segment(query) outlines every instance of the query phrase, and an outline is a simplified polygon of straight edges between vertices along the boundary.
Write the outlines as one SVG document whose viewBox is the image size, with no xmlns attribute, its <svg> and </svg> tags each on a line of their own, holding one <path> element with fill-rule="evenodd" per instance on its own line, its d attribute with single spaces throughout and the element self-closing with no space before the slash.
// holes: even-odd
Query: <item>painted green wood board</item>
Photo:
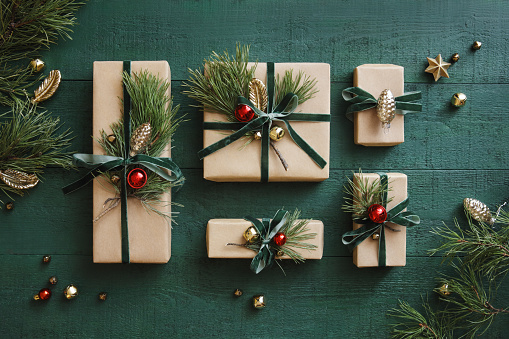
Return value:
<svg viewBox="0 0 509 339">
<path fill-rule="evenodd" d="M 96 60 L 169 60 L 172 72 L 172 94 L 189 120 L 177 132 L 172 153 L 188 180 L 182 190 L 174 195 L 174 201 L 184 204 L 173 230 L 172 257 L 167 265 L 92 265 L 91 186 L 64 197 L 60 187 L 79 177 L 79 172 L 47 169 L 44 182 L 16 201 L 14 211 L 0 210 L 0 271 L 3 283 L 0 295 L 0 338 L 77 337 L 307 337 L 378 338 L 388 336 L 386 311 L 403 298 L 417 306 L 423 293 L 435 302 L 433 278 L 441 268 L 439 258 L 428 256 L 427 250 L 438 245 L 440 240 L 429 232 L 431 228 L 463 219 L 461 202 L 464 197 L 475 197 L 493 206 L 509 199 L 509 160 L 507 156 L 509 137 L 509 47 L 507 40 L 509 3 L 501 1 L 425 1 L 264 1 L 149 1 L 91 0 L 78 13 L 72 41 L 61 41 L 43 56 L 49 69 L 60 68 L 63 78 L 61 89 L 45 106 L 74 131 L 73 149 L 91 153 L 92 83 L 92 63 Z M 212 51 L 234 50 L 235 42 L 249 43 L 254 60 L 282 62 L 327 62 L 331 64 L 331 178 L 321 183 L 214 183 L 202 179 L 202 164 L 195 155 L 202 145 L 201 111 L 189 106 L 195 103 L 181 94 L 188 67 L 196 69 Z M 412 209 L 422 217 L 422 224 L 408 232 L 406 268 L 357 269 L 340 236 L 351 227 L 350 216 L 340 211 L 346 177 L 359 168 L 366 172 L 378 170 L 401 171 L 407 174 Z M 286 276 L 276 267 L 257 276 L 249 271 L 249 261 L 206 258 L 205 229 L 209 218 L 238 218 L 248 214 L 270 216 L 278 206 L 303 209 L 303 215 L 325 221 L 324 259 L 299 265 L 284 261 Z M 424 112 L 406 116 L 405 143 L 392 148 L 369 148 L 353 144 L 353 126 L 344 116 L 346 105 L 341 97 L 341 90 L 351 85 L 353 68 L 364 63 L 395 63 L 405 67 L 406 91 L 422 90 Z M 451 78 L 434 83 L 430 74 L 424 73 L 427 58 L 441 53 L 447 59 L 455 52 L 461 53 L 460 61 L 449 69 Z M 53 274 L 60 278 L 53 297 L 48 303 L 36 303 L 31 298 Z M 509 327 L 505 318 L 499 318 L 485 337 L 504 338 Z M 470 97 L 466 106 L 453 110 L 447 101 L 458 90 Z M 267 308 L 259 312 L 249 307 L 251 295 L 264 293 L 268 300 Z M 59 294 L 69 282 L 80 287 L 80 297 L 68 302 Z M 508 290 L 502 287 L 496 305 L 507 306 Z M 481 50 L 475 53 L 469 48 L 475 39 L 484 42 Z M 231 294 L 235 288 L 243 289 L 246 295 L 236 300 Z M 107 302 L 99 302 L 96 295 L 103 290 L 109 293 Z M 53 255 L 50 265 L 42 265 L 41 259 L 44 254 Z"/>
</svg>

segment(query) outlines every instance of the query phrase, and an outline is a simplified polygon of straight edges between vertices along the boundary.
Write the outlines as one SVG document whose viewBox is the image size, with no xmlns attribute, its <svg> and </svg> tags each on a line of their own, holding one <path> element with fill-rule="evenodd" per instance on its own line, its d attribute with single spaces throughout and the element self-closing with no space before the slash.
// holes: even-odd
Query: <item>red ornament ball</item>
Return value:
<svg viewBox="0 0 509 339">
<path fill-rule="evenodd" d="M 127 182 L 129 186 L 135 189 L 138 189 L 143 187 L 147 182 L 147 176 L 146 172 L 142 169 L 140 168 L 134 168 L 134 169 L 130 171 L 127 177 Z"/>
<path fill-rule="evenodd" d="M 38 296 L 38 299 L 42 300 L 46 300 L 50 298 L 51 296 L 51 290 L 47 288 L 44 288 L 40 290 L 37 296 Z"/>
<path fill-rule="evenodd" d="M 287 239 L 287 237 L 284 233 L 280 232 L 277 232 L 273 238 L 274 243 L 278 246 L 282 246 L 286 243 Z"/>
<path fill-rule="evenodd" d="M 247 122 L 251 121 L 254 117 L 255 116 L 255 112 L 252 108 L 247 105 L 243 104 L 239 104 L 236 108 L 234 114 L 237 120 L 243 122 Z"/>
<path fill-rule="evenodd" d="M 386 221 L 387 217 L 387 213 L 385 208 L 381 205 L 377 204 L 372 204 L 368 209 L 369 219 L 376 223 L 382 223 Z"/>
</svg>

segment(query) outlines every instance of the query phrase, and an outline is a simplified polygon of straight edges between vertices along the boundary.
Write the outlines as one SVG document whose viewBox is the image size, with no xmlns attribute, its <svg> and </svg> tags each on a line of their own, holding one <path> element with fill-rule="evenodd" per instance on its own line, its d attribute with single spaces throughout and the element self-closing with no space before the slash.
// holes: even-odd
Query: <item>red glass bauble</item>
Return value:
<svg viewBox="0 0 509 339">
<path fill-rule="evenodd" d="M 50 298 L 51 296 L 51 290 L 48 289 L 48 288 L 44 288 L 40 290 L 38 294 L 40 300 L 46 300 Z"/>
<path fill-rule="evenodd" d="M 234 113 L 237 120 L 243 122 L 247 122 L 251 121 L 254 117 L 255 116 L 255 112 L 252 108 L 247 105 L 243 104 L 239 104 L 236 108 Z"/>
<path fill-rule="evenodd" d="M 368 209 L 369 219 L 376 223 L 382 223 L 386 221 L 387 217 L 387 213 L 385 208 L 381 205 L 377 204 L 372 204 Z"/>
<path fill-rule="evenodd" d="M 143 169 L 139 168 L 134 168 L 136 169 L 131 170 L 128 175 L 127 178 L 127 182 L 129 186 L 135 189 L 138 189 L 143 187 L 147 182 L 147 175 L 145 171 Z"/>
<path fill-rule="evenodd" d="M 284 233 L 280 232 L 277 232 L 273 238 L 274 243 L 278 246 L 282 246 L 286 243 L 287 239 L 287 237 Z"/>
</svg>

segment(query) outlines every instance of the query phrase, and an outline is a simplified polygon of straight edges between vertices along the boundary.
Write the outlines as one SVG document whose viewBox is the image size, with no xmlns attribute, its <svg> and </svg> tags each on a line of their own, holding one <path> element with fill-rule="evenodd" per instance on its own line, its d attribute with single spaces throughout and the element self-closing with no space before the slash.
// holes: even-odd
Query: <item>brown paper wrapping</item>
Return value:
<svg viewBox="0 0 509 339">
<path fill-rule="evenodd" d="M 256 141 L 251 142 L 247 147 L 241 149 L 247 140 L 241 139 L 204 158 L 204 179 L 221 182 L 260 182 L 260 167 L 261 143 Z M 277 147 L 281 152 L 289 165 L 289 170 L 285 171 L 278 157 L 271 148 L 269 154 L 269 181 L 323 181 L 329 177 L 329 165 L 322 169 L 303 151 L 294 143 L 287 132 L 285 137 L 277 143 Z M 312 78 L 316 78 L 317 82 L 316 88 L 318 92 L 315 96 L 298 107 L 296 112 L 330 114 L 330 65 L 323 63 L 275 63 L 275 74 L 284 75 L 285 70 L 293 69 L 294 75 L 301 71 Z M 310 145 L 329 163 L 330 122 L 305 122 L 291 121 L 290 123 L 297 133 Z M 204 148 L 226 136 L 227 131 L 204 130 Z M 222 114 L 204 111 L 204 121 L 227 121 L 226 117 Z M 266 63 L 259 63 L 254 76 L 266 83 Z M 286 129 L 284 123 L 277 122 L 273 125 L 277 125 Z"/>
<path fill-rule="evenodd" d="M 388 133 L 384 133 L 381 123 L 376 114 L 376 108 L 354 113 L 354 143 L 366 146 L 393 146 L 404 142 L 404 116 L 398 113 L 392 122 Z M 359 87 L 368 92 L 377 99 L 384 89 L 390 89 L 395 98 L 404 94 L 404 67 L 390 64 L 365 64 L 355 68 L 353 83 L 354 87 Z"/>
<path fill-rule="evenodd" d="M 386 266 L 406 266 L 406 227 L 401 226 L 393 223 L 386 223 L 392 228 L 399 231 L 395 232 L 387 228 L 385 229 L 386 249 Z M 378 267 L 378 253 L 379 241 L 371 238 L 367 238 L 354 249 L 353 254 L 353 263 L 359 267 Z M 407 198 L 407 175 L 399 173 L 387 173 L 389 185 L 390 189 L 388 193 L 388 200 L 393 196 L 393 200 L 387 205 L 387 210 L 389 210 L 405 199 Z M 370 185 L 374 180 L 379 179 L 379 175 L 375 173 L 355 173 L 353 179 L 354 183 L 357 183 L 361 175 L 364 179 L 368 179 Z M 353 223 L 353 230 L 360 228 L 363 225 Z"/>
<path fill-rule="evenodd" d="M 152 212 L 148 213 L 138 199 L 128 198 L 128 223 L 130 258 L 131 263 L 166 263 L 171 258 L 171 228 L 166 219 Z M 122 108 L 120 100 L 123 96 L 122 76 L 123 66 L 123 61 L 95 61 L 94 65 L 93 84 L 93 138 L 99 138 L 99 133 L 103 128 L 107 133 L 112 130 L 108 126 L 122 117 Z M 93 224 L 93 262 L 98 263 L 121 263 L 121 209 L 119 205 Z M 132 73 L 147 70 L 162 79 L 171 80 L 170 68 L 167 61 L 132 61 L 131 66 Z M 98 177 L 93 184 L 93 212 L 94 218 L 103 211 L 103 205 L 107 199 L 115 196 L 111 186 Z M 93 154 L 104 154 L 103 148 L 94 140 Z M 171 206 L 164 204 L 168 206 L 157 206 L 163 213 L 171 213 Z M 162 201 L 171 202 L 171 196 L 169 192 L 160 197 Z M 161 157 L 170 157 L 170 144 Z"/>
<path fill-rule="evenodd" d="M 244 231 L 253 224 L 249 221 L 242 219 L 212 219 L 208 221 L 206 237 L 208 258 L 253 258 L 257 252 L 240 246 L 226 246 L 227 243 L 245 244 L 245 240 L 243 236 Z M 317 246 L 316 250 L 295 249 L 298 252 L 306 259 L 321 259 L 323 254 L 324 234 L 324 226 L 322 222 L 318 220 L 310 220 L 307 226 L 309 233 L 316 233 L 316 237 L 305 241 L 306 242 Z M 283 256 L 282 259 L 289 259 L 289 256 Z"/>
</svg>

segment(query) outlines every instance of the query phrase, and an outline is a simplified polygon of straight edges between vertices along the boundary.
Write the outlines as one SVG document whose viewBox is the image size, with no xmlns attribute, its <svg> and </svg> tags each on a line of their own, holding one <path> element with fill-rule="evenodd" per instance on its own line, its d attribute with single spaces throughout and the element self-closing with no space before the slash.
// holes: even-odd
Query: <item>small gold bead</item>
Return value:
<svg viewBox="0 0 509 339">
<path fill-rule="evenodd" d="M 451 58 L 452 62 L 457 62 L 459 60 L 460 56 L 458 53 L 454 53 Z"/>
<path fill-rule="evenodd" d="M 53 285 L 57 284 L 58 280 L 56 276 L 53 276 L 49 278 L 49 282 Z"/>
<path fill-rule="evenodd" d="M 459 107 L 464 106 L 467 100 L 467 96 L 465 94 L 461 93 L 456 93 L 452 96 L 451 100 L 451 104 L 456 107 Z"/>
<path fill-rule="evenodd" d="M 482 44 L 480 41 L 474 41 L 474 42 L 472 46 L 473 49 L 475 50 L 479 50 L 481 48 Z"/>
</svg>

